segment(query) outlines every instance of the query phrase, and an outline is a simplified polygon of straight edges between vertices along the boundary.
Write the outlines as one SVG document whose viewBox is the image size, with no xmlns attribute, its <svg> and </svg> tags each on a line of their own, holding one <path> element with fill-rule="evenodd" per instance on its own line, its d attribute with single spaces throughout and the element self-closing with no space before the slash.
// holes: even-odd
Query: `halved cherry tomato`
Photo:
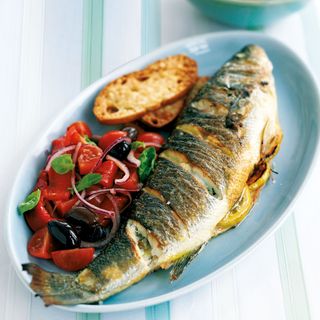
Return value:
<svg viewBox="0 0 320 320">
<path fill-rule="evenodd" d="M 82 121 L 78 121 L 70 125 L 67 129 L 66 136 L 65 134 L 66 145 L 69 145 L 76 144 L 80 142 L 84 144 L 86 143 L 85 138 L 86 135 L 90 138 L 92 137 L 92 133 L 90 129 L 86 123 Z"/>
<path fill-rule="evenodd" d="M 130 190 L 132 189 L 136 189 L 138 188 L 139 178 L 137 172 L 138 171 L 134 168 L 131 168 L 130 171 L 130 176 L 128 180 L 126 182 L 120 183 L 117 184 L 118 187 Z"/>
<path fill-rule="evenodd" d="M 64 201 L 56 201 L 56 208 L 59 214 L 63 216 L 71 210 L 73 206 L 77 203 L 78 199 L 77 196 L 73 196 L 71 199 Z"/>
<path fill-rule="evenodd" d="M 67 142 L 65 137 L 63 136 L 61 137 L 60 137 L 52 141 L 52 153 L 54 153 L 59 150 L 67 146 Z"/>
<path fill-rule="evenodd" d="M 151 132 L 146 132 L 139 134 L 137 138 L 137 141 L 148 142 L 156 143 L 162 145 L 164 144 L 165 140 L 163 136 L 157 133 Z M 156 150 L 158 150 L 160 149 L 156 147 Z"/>
<path fill-rule="evenodd" d="M 104 187 L 106 188 L 110 188 L 113 186 L 114 182 L 118 169 L 117 165 L 112 161 L 110 160 L 106 160 L 108 161 L 103 162 L 96 170 L 95 172 L 100 173 L 102 174 L 102 178 L 99 183 Z"/>
<path fill-rule="evenodd" d="M 35 232 L 28 242 L 27 249 L 29 254 L 35 257 L 45 259 L 51 259 L 51 252 L 55 249 L 54 246 L 53 240 L 51 236 L 48 231 L 48 227 L 43 227 Z"/>
<path fill-rule="evenodd" d="M 54 219 L 50 214 L 46 208 L 45 203 L 42 197 L 41 197 L 36 207 L 32 210 L 25 213 L 24 216 L 30 228 L 34 231 L 36 231 L 46 226 L 49 221 L 54 220 Z"/>
<path fill-rule="evenodd" d="M 66 145 L 75 145 L 79 143 L 80 142 L 84 144 L 86 143 L 84 136 L 79 133 L 75 128 L 71 128 L 71 129 L 67 131 L 66 136 Z"/>
<path fill-rule="evenodd" d="M 54 263 L 60 268 L 66 271 L 78 271 L 86 267 L 90 263 L 92 262 L 94 255 L 94 248 L 77 248 L 75 249 L 65 250 L 53 251 L 51 255 Z"/>
<path fill-rule="evenodd" d="M 69 130 L 73 130 L 73 129 L 78 132 L 81 136 L 85 136 L 86 135 L 90 138 L 92 137 L 92 133 L 90 128 L 89 127 L 85 122 L 81 121 L 78 121 L 72 124 L 67 128 L 67 133 Z"/>
<path fill-rule="evenodd" d="M 108 147 L 116 140 L 120 138 L 128 136 L 127 135 L 127 133 L 123 131 L 117 130 L 111 130 L 103 135 L 99 140 L 99 146 L 104 150 Z"/>
<path fill-rule="evenodd" d="M 80 148 L 78 160 L 78 166 L 80 174 L 83 175 L 90 173 L 91 169 L 92 171 L 96 165 L 101 157 L 103 152 L 102 151 L 99 147 L 93 145 L 87 144 Z"/>
</svg>

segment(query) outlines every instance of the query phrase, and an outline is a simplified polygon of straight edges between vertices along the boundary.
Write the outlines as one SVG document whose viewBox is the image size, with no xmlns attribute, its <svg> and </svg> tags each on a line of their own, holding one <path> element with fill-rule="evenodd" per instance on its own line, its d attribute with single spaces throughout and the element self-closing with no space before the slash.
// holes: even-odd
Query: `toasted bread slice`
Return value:
<svg viewBox="0 0 320 320">
<path fill-rule="evenodd" d="M 148 66 L 143 70 L 131 73 L 123 76 L 111 82 L 100 92 L 95 101 L 93 112 L 99 121 L 106 124 L 115 124 L 127 122 L 135 120 L 139 118 L 147 112 L 158 109 L 162 106 L 175 102 L 185 95 L 191 88 L 197 80 L 197 65 L 195 61 L 184 55 L 175 55 L 158 61 Z"/>
<path fill-rule="evenodd" d="M 143 122 L 149 126 L 157 128 L 160 128 L 168 124 L 174 120 L 178 115 L 184 106 L 184 98 L 182 98 L 172 104 L 167 105 L 160 108 L 154 111 L 149 112 L 142 117 L 141 120 Z"/>
<path fill-rule="evenodd" d="M 142 117 L 140 120 L 149 126 L 157 128 L 160 128 L 168 124 L 174 120 L 179 114 L 183 108 L 186 101 L 191 101 L 192 99 L 198 92 L 204 84 L 208 81 L 209 77 L 200 77 L 187 96 L 180 99 L 174 103 L 162 107 L 154 111 L 149 112 Z"/>
</svg>

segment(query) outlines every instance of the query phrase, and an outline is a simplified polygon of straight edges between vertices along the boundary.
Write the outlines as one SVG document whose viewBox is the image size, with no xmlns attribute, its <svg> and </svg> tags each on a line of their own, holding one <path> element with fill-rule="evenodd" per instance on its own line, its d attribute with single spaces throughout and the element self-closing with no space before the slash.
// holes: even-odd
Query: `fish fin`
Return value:
<svg viewBox="0 0 320 320">
<path fill-rule="evenodd" d="M 80 303 L 84 300 L 84 296 L 87 297 L 92 296 L 92 293 L 85 290 L 79 285 L 76 281 L 77 274 L 64 274 L 52 272 L 49 272 L 41 268 L 37 265 L 33 263 L 22 264 L 22 269 L 32 276 L 32 281 L 30 285 L 34 292 L 43 299 L 46 305 L 59 304 L 73 304 Z"/>
<path fill-rule="evenodd" d="M 174 281 L 178 279 L 186 268 L 193 260 L 196 256 L 200 253 L 207 243 L 208 242 L 206 242 L 196 249 L 186 254 L 175 262 L 170 272 L 170 281 Z"/>
</svg>

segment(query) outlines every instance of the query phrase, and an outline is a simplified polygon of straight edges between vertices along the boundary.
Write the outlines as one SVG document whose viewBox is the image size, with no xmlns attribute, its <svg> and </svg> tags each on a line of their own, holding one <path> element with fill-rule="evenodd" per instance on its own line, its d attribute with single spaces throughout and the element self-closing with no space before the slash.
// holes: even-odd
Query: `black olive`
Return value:
<svg viewBox="0 0 320 320">
<path fill-rule="evenodd" d="M 137 129 L 133 127 L 124 127 L 126 128 L 122 129 L 122 131 L 127 132 L 127 136 L 133 141 L 137 139 L 138 133 Z"/>
<path fill-rule="evenodd" d="M 123 141 L 117 144 L 110 150 L 109 155 L 120 160 L 125 160 L 127 157 L 131 149 L 130 145 L 125 141 Z"/>
<path fill-rule="evenodd" d="M 80 240 L 76 233 L 76 231 L 66 222 L 55 220 L 53 220 L 48 222 L 48 228 L 49 232 L 56 242 L 64 249 L 69 249 L 76 248 L 80 246 Z"/>
<path fill-rule="evenodd" d="M 97 216 L 92 212 L 86 208 L 82 207 L 75 207 L 70 210 L 70 211 L 65 218 L 67 222 L 74 226 L 80 226 L 80 227 L 88 225 L 93 225 L 97 223 L 98 221 Z"/>
<path fill-rule="evenodd" d="M 81 239 L 85 241 L 91 242 L 95 242 L 104 238 L 106 238 L 108 231 L 108 229 L 102 227 L 101 225 L 97 224 L 95 225 L 91 225 L 86 229 L 82 229 L 81 235 Z"/>
<path fill-rule="evenodd" d="M 70 225 L 76 230 L 82 240 L 90 242 L 94 242 L 106 237 L 107 233 L 107 229 L 103 228 L 98 222 L 97 216 L 92 212 L 86 208 L 82 207 L 74 207 L 68 214 L 65 218 Z"/>
</svg>

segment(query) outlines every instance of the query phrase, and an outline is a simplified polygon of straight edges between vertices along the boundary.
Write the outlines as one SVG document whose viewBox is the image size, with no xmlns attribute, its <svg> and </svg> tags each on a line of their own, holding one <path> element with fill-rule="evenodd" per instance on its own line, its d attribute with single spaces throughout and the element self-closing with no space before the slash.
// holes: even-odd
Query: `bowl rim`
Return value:
<svg viewBox="0 0 320 320">
<path fill-rule="evenodd" d="M 320 143 L 320 130 L 317 130 L 317 134 L 314 151 L 311 158 L 309 167 L 297 193 L 280 216 L 274 223 L 260 238 L 234 258 L 214 271 L 202 278 L 173 291 L 150 298 L 143 299 L 139 301 L 129 302 L 114 304 L 81 304 L 70 306 L 52 305 L 63 310 L 74 312 L 99 313 L 123 311 L 146 307 L 164 302 L 185 294 L 200 287 L 229 269 L 233 266 L 241 261 L 261 243 L 275 232 L 292 212 L 292 209 L 302 192 L 310 178 L 319 155 Z M 247 38 L 248 43 L 256 37 L 275 43 L 293 57 L 301 66 L 309 77 L 313 85 L 314 93 L 320 107 L 320 97 L 319 84 L 313 72 L 303 60 L 289 47 L 275 38 L 260 32 L 240 31 L 225 31 L 221 32 L 213 32 L 185 38 L 162 46 L 148 54 L 137 58 L 121 65 L 110 72 L 102 78 L 96 81 L 82 91 L 73 99 L 66 106 L 64 110 L 60 111 L 48 127 L 43 131 L 43 135 L 27 153 L 25 158 L 28 158 L 34 154 L 37 147 L 59 122 L 74 110 L 82 101 L 91 96 L 96 92 L 98 88 L 112 79 L 124 73 L 127 66 L 132 69 L 131 65 L 137 63 L 142 64 L 146 61 L 155 57 L 162 52 L 182 46 L 186 43 L 200 41 L 209 38 L 213 39 L 229 37 L 240 37 Z M 6 206 L 5 223 L 3 224 L 5 245 L 12 264 L 19 278 L 30 292 L 34 294 L 21 268 L 21 263 L 13 249 L 13 245 L 10 241 L 11 219 L 9 214 L 13 201 L 14 190 L 17 183 L 18 178 L 23 170 L 25 159 L 22 159 L 20 163 L 10 190 Z M 320 122 L 320 115 L 318 111 L 318 119 Z"/>
</svg>

